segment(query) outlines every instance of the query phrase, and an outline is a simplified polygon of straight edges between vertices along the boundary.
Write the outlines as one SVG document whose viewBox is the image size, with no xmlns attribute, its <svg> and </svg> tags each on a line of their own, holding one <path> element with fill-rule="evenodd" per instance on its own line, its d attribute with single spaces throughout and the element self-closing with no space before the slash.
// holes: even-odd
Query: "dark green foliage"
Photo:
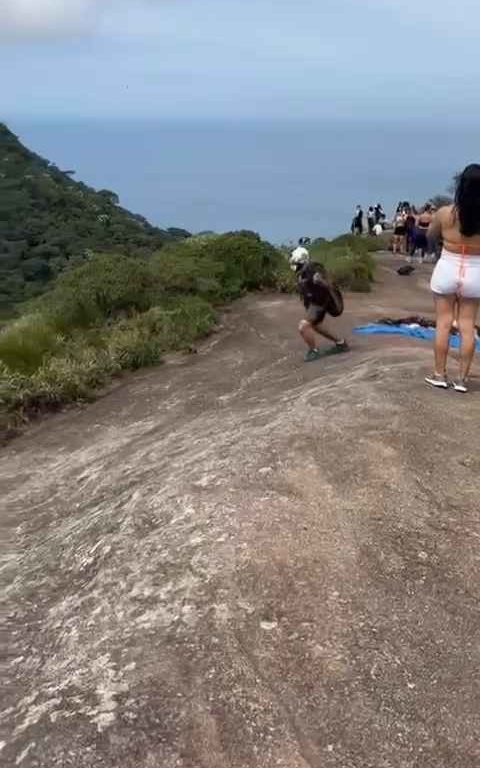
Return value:
<svg viewBox="0 0 480 768">
<path fill-rule="evenodd" d="M 68 332 L 75 328 L 84 328 L 101 323 L 116 317 L 121 313 L 128 314 L 145 311 L 155 302 L 159 293 L 149 265 L 144 259 L 112 254 L 99 254 L 75 268 L 61 274 L 50 291 L 39 300 L 38 305 L 54 327 L 63 332 Z"/>
<path fill-rule="evenodd" d="M 275 287 L 277 270 L 285 263 L 283 255 L 275 248 L 254 233 L 243 231 L 216 236 L 209 235 L 193 237 L 179 244 L 169 245 L 153 256 L 150 262 L 164 289 L 169 293 L 192 293 L 203 296 L 214 302 L 235 298 L 246 291 L 263 287 Z"/>
<path fill-rule="evenodd" d="M 61 274 L 45 294 L 30 304 L 30 313 L 10 323 L 0 331 L 0 426 L 13 423 L 20 415 L 54 407 L 72 400 L 90 398 L 94 390 L 120 371 L 158 363 L 166 351 L 177 349 L 188 349 L 196 339 L 208 333 L 215 320 L 214 304 L 252 289 L 275 285 L 276 269 L 287 264 L 283 254 L 251 233 L 231 233 L 226 235 L 191 238 L 175 245 L 169 245 L 148 259 L 117 254 L 88 255 L 84 261 Z"/>
<path fill-rule="evenodd" d="M 215 239 L 208 245 L 209 258 L 214 262 L 223 265 L 222 281 L 226 298 L 232 298 L 238 296 L 245 290 L 250 290 L 255 288 L 273 286 L 275 278 L 275 273 L 282 257 L 278 250 L 268 243 L 261 240 L 259 236 L 248 232 L 228 233 Z"/>
<path fill-rule="evenodd" d="M 92 396 L 92 392 L 120 371 L 158 363 L 167 350 L 188 349 L 196 339 L 208 333 L 215 320 L 215 306 L 251 290 L 269 288 L 290 292 L 296 284 L 286 255 L 251 231 L 191 237 L 183 229 L 160 230 L 150 226 L 145 219 L 120 208 L 116 194 L 108 190 L 95 192 L 24 148 L 5 126 L 0 126 L 0 319 L 16 302 L 30 300 L 23 308 L 27 313 L 0 329 L 0 428 L 39 410 Z M 369 290 L 375 264 L 369 252 L 369 240 L 347 236 L 330 243 L 319 239 L 312 247 L 312 256 L 323 262 L 339 285 L 356 290 Z"/>
<path fill-rule="evenodd" d="M 166 244 L 189 236 L 185 230 L 173 228 L 162 230 L 150 225 L 147 220 L 120 207 L 118 196 L 110 190 L 95 191 L 86 185 L 73 180 L 70 173 L 60 171 L 57 167 L 25 148 L 4 124 L 0 124 L 0 311 L 6 311 L 15 304 L 44 291 L 49 280 L 70 266 L 87 257 L 89 251 L 108 251 L 136 256 L 149 254 Z"/>
</svg>

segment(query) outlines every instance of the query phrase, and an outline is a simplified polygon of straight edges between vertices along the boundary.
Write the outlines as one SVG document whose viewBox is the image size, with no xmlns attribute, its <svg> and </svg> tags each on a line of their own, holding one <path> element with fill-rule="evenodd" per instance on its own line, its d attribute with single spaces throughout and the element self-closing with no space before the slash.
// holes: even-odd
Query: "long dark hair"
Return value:
<svg viewBox="0 0 480 768">
<path fill-rule="evenodd" d="M 466 237 L 471 237 L 476 235 L 480 235 L 480 164 L 471 164 L 465 168 L 463 172 L 457 177 L 456 185 L 455 202 L 456 211 L 459 221 L 461 234 Z"/>
</svg>

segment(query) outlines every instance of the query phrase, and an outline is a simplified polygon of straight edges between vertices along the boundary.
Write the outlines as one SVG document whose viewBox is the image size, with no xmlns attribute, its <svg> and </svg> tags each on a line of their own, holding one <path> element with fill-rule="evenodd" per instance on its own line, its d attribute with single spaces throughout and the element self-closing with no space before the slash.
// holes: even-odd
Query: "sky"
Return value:
<svg viewBox="0 0 480 768">
<path fill-rule="evenodd" d="M 3 77 L 0 92 L 0 118 L 6 121 L 20 119 L 61 120 L 67 118 L 104 119 L 318 119 L 332 118 L 404 120 L 415 119 L 455 120 L 480 117 L 480 101 L 477 97 L 480 59 L 476 54 L 480 32 L 480 2 L 471 0 L 0 0 L 0 68 Z"/>
</svg>

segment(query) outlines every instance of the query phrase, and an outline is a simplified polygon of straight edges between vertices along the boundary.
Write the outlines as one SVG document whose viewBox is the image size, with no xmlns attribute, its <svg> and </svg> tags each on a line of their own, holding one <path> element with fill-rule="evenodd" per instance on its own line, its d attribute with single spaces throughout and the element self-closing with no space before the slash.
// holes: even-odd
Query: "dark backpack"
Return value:
<svg viewBox="0 0 480 768">
<path fill-rule="evenodd" d="M 343 296 L 339 288 L 335 284 L 331 284 L 331 286 L 328 306 L 326 308 L 328 313 L 333 317 L 338 317 L 342 315 L 344 310 L 344 303 Z"/>
<path fill-rule="evenodd" d="M 414 272 L 415 268 L 413 266 L 406 264 L 408 265 L 404 265 L 397 269 L 397 273 L 401 276 L 408 276 Z"/>
<path fill-rule="evenodd" d="M 298 290 L 302 297 L 307 308 L 310 304 L 314 304 L 325 309 L 327 313 L 334 317 L 338 317 L 344 312 L 344 303 L 342 294 L 339 288 L 334 284 L 329 281 L 328 285 L 315 283 L 313 278 L 317 272 L 319 274 L 328 281 L 328 273 L 322 264 L 308 262 L 300 271 L 298 275 Z"/>
</svg>

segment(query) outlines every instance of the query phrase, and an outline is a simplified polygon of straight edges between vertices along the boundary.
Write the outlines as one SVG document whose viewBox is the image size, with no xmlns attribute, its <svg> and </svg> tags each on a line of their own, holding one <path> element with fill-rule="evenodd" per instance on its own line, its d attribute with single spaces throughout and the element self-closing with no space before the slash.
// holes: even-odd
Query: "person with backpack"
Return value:
<svg viewBox="0 0 480 768">
<path fill-rule="evenodd" d="M 363 234 L 363 210 L 360 204 L 357 205 L 355 210 L 354 215 L 352 222 L 351 229 L 352 234 L 361 235 Z"/>
<path fill-rule="evenodd" d="M 380 203 L 377 203 L 374 208 L 375 219 L 375 223 L 383 225 L 384 220 L 385 222 L 386 216 L 383 207 Z"/>
<path fill-rule="evenodd" d="M 375 210 L 373 206 L 369 206 L 367 213 L 367 217 L 368 233 L 371 237 L 374 233 L 374 227 L 376 223 L 375 214 Z"/>
<path fill-rule="evenodd" d="M 343 297 L 339 289 L 329 278 L 325 267 L 319 263 L 312 262 L 308 253 L 300 253 L 294 251 L 290 259 L 290 264 L 296 275 L 298 291 L 303 301 L 307 316 L 299 323 L 299 332 L 308 349 L 304 356 L 305 362 L 311 362 L 318 359 L 323 355 L 318 346 L 318 335 L 335 343 L 330 353 L 339 353 L 348 351 L 348 345 L 343 337 L 338 337 L 325 327 L 324 321 L 327 314 L 333 317 L 339 317 L 343 312 L 344 306 Z"/>
</svg>

